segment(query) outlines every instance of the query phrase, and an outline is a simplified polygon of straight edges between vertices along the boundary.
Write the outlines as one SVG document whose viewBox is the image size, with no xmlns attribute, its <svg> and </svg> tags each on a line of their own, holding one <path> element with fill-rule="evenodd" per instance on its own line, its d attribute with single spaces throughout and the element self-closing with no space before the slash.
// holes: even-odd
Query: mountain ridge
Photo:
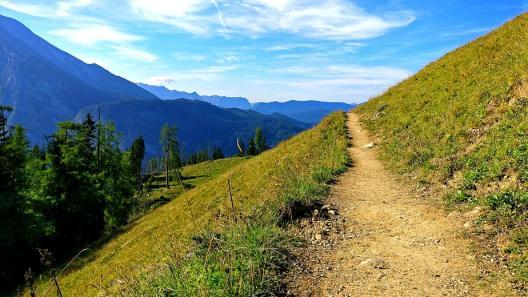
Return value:
<svg viewBox="0 0 528 297">
<path fill-rule="evenodd" d="M 262 128 L 269 145 L 274 146 L 280 142 L 308 128 L 308 124 L 299 122 L 280 114 L 264 115 L 251 110 L 232 109 L 222 108 L 209 103 L 197 100 L 177 99 L 173 100 L 150 101 L 144 100 L 129 100 L 105 103 L 100 105 L 87 107 L 80 110 L 75 117 L 76 121 L 81 121 L 87 113 L 97 114 L 100 106 L 102 120 L 114 120 L 117 130 L 123 132 L 123 145 L 127 148 L 138 135 L 144 136 L 146 147 L 146 152 L 149 157 L 161 154 L 159 143 L 159 132 L 162 126 L 166 123 L 177 126 L 178 132 L 178 139 L 184 156 L 202 150 L 219 146 L 228 155 L 237 154 L 236 139 L 247 143 L 258 126 Z"/>
<path fill-rule="evenodd" d="M 12 123 L 21 124 L 28 132 L 29 140 L 34 143 L 43 143 L 43 136 L 50 135 L 56 128 L 56 124 L 61 121 L 72 119 L 80 108 L 90 105 L 133 98 L 148 100 L 161 100 L 154 95 L 96 65 L 89 65 L 57 48 L 35 34 L 21 23 L 11 18 L 0 16 L 0 104 L 15 107 L 8 120 Z"/>
<path fill-rule="evenodd" d="M 160 98 L 166 100 L 182 99 L 199 100 L 203 101 L 208 102 L 217 106 L 227 108 L 231 108 L 250 109 L 251 105 L 248 99 L 243 97 L 230 97 L 215 95 L 201 95 L 196 92 L 191 93 L 182 91 L 172 90 L 169 89 L 164 86 L 157 86 L 141 83 L 137 83 L 137 85 L 146 90 L 155 94 Z"/>
<path fill-rule="evenodd" d="M 261 113 L 270 115 L 274 113 L 279 113 L 299 121 L 311 124 L 315 124 L 331 112 L 342 110 L 348 110 L 354 107 L 356 104 L 349 104 L 341 102 L 332 102 L 312 100 L 307 100 L 303 101 L 297 100 L 293 100 L 282 102 L 275 101 L 269 102 L 262 102 L 250 103 L 248 99 L 243 97 L 228 97 L 216 95 L 209 96 L 205 95 L 201 95 L 196 92 L 188 92 L 168 89 L 166 86 L 157 86 L 141 83 L 137 83 L 137 85 L 155 94 L 160 98 L 165 100 L 184 99 L 198 100 L 205 101 L 220 107 L 231 108 L 250 109 Z"/>
</svg>

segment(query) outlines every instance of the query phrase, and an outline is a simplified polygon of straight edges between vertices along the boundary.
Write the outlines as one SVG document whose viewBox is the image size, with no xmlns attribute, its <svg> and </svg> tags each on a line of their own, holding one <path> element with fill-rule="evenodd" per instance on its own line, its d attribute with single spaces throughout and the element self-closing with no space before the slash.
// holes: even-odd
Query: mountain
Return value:
<svg viewBox="0 0 528 297">
<path fill-rule="evenodd" d="M 87 64 L 67 53 L 55 47 L 32 32 L 20 22 L 0 15 L 0 104 L 13 106 L 15 110 L 10 117 L 10 122 L 21 124 L 28 130 L 28 136 L 32 142 L 42 142 L 43 136 L 51 133 L 55 130 L 57 122 L 73 118 L 78 110 L 83 107 L 106 102 L 129 99 L 160 100 L 156 96 L 130 82 L 123 78 L 114 75 L 96 64 Z"/>
<path fill-rule="evenodd" d="M 130 100 L 100 104 L 102 119 L 115 121 L 118 131 L 123 131 L 123 146 L 128 147 L 135 138 L 143 134 L 145 140 L 147 155 L 152 156 L 160 154 L 159 139 L 159 133 L 162 126 L 166 123 L 174 125 L 178 128 L 178 138 L 182 151 L 187 154 L 216 146 L 220 146 L 227 155 L 232 155 L 237 152 L 236 143 L 237 137 L 247 143 L 258 126 L 262 128 L 268 143 L 273 146 L 307 128 L 307 124 L 296 121 L 279 114 L 265 115 L 252 111 L 236 109 L 228 109 L 220 108 L 209 103 L 196 100 L 177 99 L 173 100 L 148 101 L 144 100 Z M 92 106 L 83 109 L 76 115 L 76 120 L 82 120 L 88 112 L 96 115 L 98 106 Z"/>
<path fill-rule="evenodd" d="M 160 98 L 165 100 L 182 99 L 199 100 L 207 102 L 215 105 L 220 107 L 229 108 L 250 109 L 251 105 L 247 98 L 240 97 L 228 97 L 215 95 L 209 96 L 205 95 L 201 95 L 195 92 L 190 93 L 174 90 L 170 90 L 163 86 L 156 86 L 140 83 L 137 84 L 137 85 L 150 92 L 154 94 Z"/>
<path fill-rule="evenodd" d="M 482 263 L 489 263 L 489 258 L 502 267 L 510 267 L 516 289 L 528 288 L 528 231 L 526 221 L 528 212 L 528 14 L 523 14 L 490 33 L 442 57 L 403 82 L 389 89 L 385 94 L 370 101 L 358 108 L 366 127 L 377 135 L 383 155 L 397 171 L 412 175 L 422 189 L 432 188 L 431 193 L 443 194 L 449 204 L 469 209 L 479 205 L 475 212 L 481 220 L 467 232 L 479 236 L 475 241 L 482 248 L 477 253 Z"/>
<path fill-rule="evenodd" d="M 307 101 L 294 101 L 280 102 L 267 102 L 255 103 L 252 107 L 253 110 L 265 114 L 280 113 L 294 119 L 299 121 L 313 124 L 318 122 L 328 114 L 334 111 L 341 110 L 346 111 L 352 109 L 355 105 L 338 102 Z"/>
<path fill-rule="evenodd" d="M 201 95 L 195 92 L 190 93 L 176 90 L 170 90 L 163 86 L 155 86 L 142 83 L 138 83 L 137 85 L 154 94 L 160 98 L 165 100 L 178 99 L 182 99 L 199 100 L 207 102 L 220 107 L 246 109 L 251 109 L 260 113 L 267 114 L 279 113 L 302 122 L 313 124 L 318 122 L 328 114 L 334 111 L 341 110 L 350 110 L 354 105 L 338 102 L 306 101 L 264 102 L 256 103 L 252 105 L 247 98 L 240 97 L 208 96 Z"/>
</svg>

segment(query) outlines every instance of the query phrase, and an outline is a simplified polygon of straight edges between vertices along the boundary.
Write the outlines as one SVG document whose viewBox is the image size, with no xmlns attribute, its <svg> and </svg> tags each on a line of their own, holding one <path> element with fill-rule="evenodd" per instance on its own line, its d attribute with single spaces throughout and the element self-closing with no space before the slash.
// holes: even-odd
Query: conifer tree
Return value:
<svg viewBox="0 0 528 297">
<path fill-rule="evenodd" d="M 257 154 L 259 154 L 263 152 L 268 149 L 268 146 L 267 146 L 265 137 L 261 128 L 259 127 L 257 127 L 255 133 L 254 140 Z"/>
<path fill-rule="evenodd" d="M 175 162 L 176 161 L 172 159 L 177 156 L 179 160 L 179 155 L 177 154 L 178 150 L 178 144 L 176 136 L 177 128 L 166 123 L 162 128 L 160 134 L 160 144 L 162 148 L 164 156 L 164 160 L 166 179 L 166 188 L 169 189 L 169 171 L 172 165 L 170 164 L 179 163 L 179 161 Z"/>
<path fill-rule="evenodd" d="M 132 172 L 136 179 L 136 185 L 138 190 L 141 190 L 141 173 L 142 165 L 145 153 L 145 145 L 144 140 L 142 136 L 140 136 L 132 143 L 130 151 L 131 155 L 131 164 Z"/>
<path fill-rule="evenodd" d="M 214 160 L 216 160 L 225 158 L 225 156 L 222 151 L 221 147 L 216 147 L 213 149 L 212 158 Z"/>
<path fill-rule="evenodd" d="M 257 148 L 256 146 L 254 137 L 250 139 L 249 142 L 247 153 L 247 155 L 252 156 L 258 155 L 257 154 Z"/>
</svg>

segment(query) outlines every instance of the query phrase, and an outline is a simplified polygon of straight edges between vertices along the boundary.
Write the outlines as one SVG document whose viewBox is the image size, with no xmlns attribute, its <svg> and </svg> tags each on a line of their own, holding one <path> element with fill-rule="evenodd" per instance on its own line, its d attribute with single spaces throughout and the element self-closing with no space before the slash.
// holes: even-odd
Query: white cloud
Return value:
<svg viewBox="0 0 528 297">
<path fill-rule="evenodd" d="M 75 26 L 67 29 L 59 29 L 51 32 L 51 34 L 62 37 L 74 43 L 86 46 L 93 46 L 101 42 L 108 42 L 116 44 L 143 40 L 143 37 L 127 33 L 124 32 L 110 26 L 101 24 L 93 24 L 89 25 L 85 24 L 76 24 Z"/>
<path fill-rule="evenodd" d="M 198 73 L 222 73 L 231 71 L 235 70 L 239 68 L 237 65 L 232 65 L 228 66 L 213 66 L 201 69 L 196 69 L 191 72 Z"/>
<path fill-rule="evenodd" d="M 39 17 L 50 17 L 55 15 L 54 9 L 48 7 L 40 6 L 42 5 L 30 4 L 16 3 L 9 0 L 0 0 L 0 6 L 4 7 L 11 10 L 21 13 Z"/>
<path fill-rule="evenodd" d="M 156 61 L 160 58 L 159 57 L 155 55 L 145 51 L 138 49 L 133 48 L 126 46 L 112 46 L 112 47 L 115 51 L 115 55 L 119 56 L 119 57 L 128 59 L 132 61 L 138 61 L 149 62 L 151 63 Z"/>
<path fill-rule="evenodd" d="M 72 11 L 78 9 L 89 6 L 93 4 L 93 0 L 81 0 L 59 1 L 53 4 L 47 3 L 46 5 L 38 4 L 25 4 L 20 1 L 0 0 L 0 6 L 4 7 L 11 10 L 21 13 L 33 16 L 42 17 L 63 17 L 72 16 Z"/>
<path fill-rule="evenodd" d="M 173 77 L 171 76 L 152 76 L 154 77 L 150 77 L 143 81 L 147 84 L 158 86 L 168 86 L 172 85 L 175 81 Z"/>
<path fill-rule="evenodd" d="M 270 52 L 276 52 L 293 50 L 294 49 L 305 48 L 309 49 L 316 48 L 317 46 L 313 44 L 303 43 L 297 43 L 295 44 L 285 44 L 277 45 L 265 48 L 264 50 Z"/>
<path fill-rule="evenodd" d="M 408 12 L 394 12 L 387 16 L 377 16 L 369 13 L 352 3 L 342 0 L 240 0 L 236 1 L 230 0 L 186 0 L 169 2 L 164 0 L 129 0 L 131 6 L 137 15 L 151 21 L 169 24 L 194 34 L 208 34 L 212 33 L 227 34 L 233 34 L 240 33 L 255 36 L 271 32 L 284 32 L 316 39 L 349 40 L 365 39 L 379 36 L 391 29 L 406 26 L 416 19 Z"/>
<path fill-rule="evenodd" d="M 207 25 L 213 21 L 201 15 L 204 10 L 208 11 L 208 16 L 210 15 L 211 5 L 214 9 L 214 4 L 209 0 L 181 0 L 177 1 L 157 0 L 129 0 L 129 3 L 136 15 L 146 20 L 169 24 L 189 32 L 197 34 L 207 34 Z M 216 8 L 214 13 L 217 13 Z"/>
<path fill-rule="evenodd" d="M 356 65 L 344 65 L 340 64 L 317 67 L 315 66 L 294 66 L 267 70 L 275 75 L 286 75 L 290 79 L 279 80 L 275 79 L 271 80 L 265 80 L 259 79 L 254 81 L 255 83 L 267 85 L 271 88 L 280 88 L 284 86 L 293 90 L 299 90 L 308 91 L 321 94 L 338 95 L 342 99 L 345 94 L 354 99 L 358 102 L 379 94 L 390 86 L 407 78 L 411 73 L 404 69 L 382 66 L 367 67 Z"/>
<path fill-rule="evenodd" d="M 189 82 L 197 82 L 195 81 L 212 82 L 217 81 L 223 79 L 222 74 L 227 72 L 234 71 L 240 67 L 236 65 L 232 65 L 228 66 L 214 66 L 203 68 L 199 68 L 187 71 L 182 71 L 175 73 L 149 77 L 144 81 L 149 84 L 160 85 L 171 87 L 176 87 L 176 83 Z"/>
<path fill-rule="evenodd" d="M 62 1 L 57 3 L 57 7 L 56 14 L 59 16 L 71 16 L 73 10 L 89 6 L 93 4 L 93 0 L 71 0 L 69 1 Z"/>
</svg>

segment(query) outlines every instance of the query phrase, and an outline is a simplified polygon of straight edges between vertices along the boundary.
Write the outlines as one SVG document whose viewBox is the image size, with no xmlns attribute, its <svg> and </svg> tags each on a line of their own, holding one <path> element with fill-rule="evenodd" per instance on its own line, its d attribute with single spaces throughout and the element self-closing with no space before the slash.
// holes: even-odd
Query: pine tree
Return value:
<svg viewBox="0 0 528 297">
<path fill-rule="evenodd" d="M 257 127 L 255 133 L 254 140 L 256 148 L 257 154 L 259 154 L 263 152 L 268 149 L 268 146 L 267 146 L 265 137 L 261 128 L 259 127 Z"/>
<path fill-rule="evenodd" d="M 249 141 L 249 147 L 248 145 L 247 155 L 252 156 L 258 155 L 257 154 L 257 149 L 254 138 L 251 138 Z"/>
<path fill-rule="evenodd" d="M 213 149 L 212 158 L 214 160 L 216 160 L 225 158 L 225 156 L 222 151 L 221 147 L 216 147 Z"/>
<path fill-rule="evenodd" d="M 105 200 L 104 188 L 101 184 L 101 178 L 96 176 L 93 171 L 95 167 L 93 155 L 89 153 L 90 149 L 90 132 L 81 124 L 70 122 L 59 123 L 59 129 L 52 137 L 48 147 L 47 158 L 49 162 L 49 176 L 46 181 L 44 196 L 49 197 L 47 207 L 44 211 L 46 217 L 54 227 L 55 233 L 53 239 L 59 248 L 65 249 L 69 247 L 82 245 L 99 237 L 104 228 L 105 222 L 104 218 Z"/>
<path fill-rule="evenodd" d="M 144 140 L 142 136 L 138 137 L 140 138 L 135 139 L 131 146 L 130 152 L 131 154 L 131 162 L 132 172 L 136 179 L 137 190 L 141 190 L 141 173 L 142 165 L 145 154 L 145 145 Z"/>
<path fill-rule="evenodd" d="M 26 138 L 24 130 L 21 126 L 16 126 L 14 129 L 7 126 L 7 112 L 11 111 L 12 108 L 0 107 L 0 219 L 0 284 L 7 283 L 13 280 L 14 276 L 22 273 L 29 260 L 26 256 L 29 251 L 29 240 L 33 235 L 33 231 L 29 228 L 32 224 L 27 209 L 27 202 L 23 193 L 27 185 L 27 177 L 24 170 L 28 154 L 28 142 Z"/>
<path fill-rule="evenodd" d="M 176 139 L 177 128 L 166 123 L 162 128 L 160 134 L 160 144 L 162 148 L 164 156 L 165 171 L 166 177 L 166 188 L 169 189 L 169 171 L 172 165 L 179 162 L 179 160 L 176 163 L 176 160 L 172 160 L 176 155 L 179 159 L 177 137 Z"/>
</svg>

